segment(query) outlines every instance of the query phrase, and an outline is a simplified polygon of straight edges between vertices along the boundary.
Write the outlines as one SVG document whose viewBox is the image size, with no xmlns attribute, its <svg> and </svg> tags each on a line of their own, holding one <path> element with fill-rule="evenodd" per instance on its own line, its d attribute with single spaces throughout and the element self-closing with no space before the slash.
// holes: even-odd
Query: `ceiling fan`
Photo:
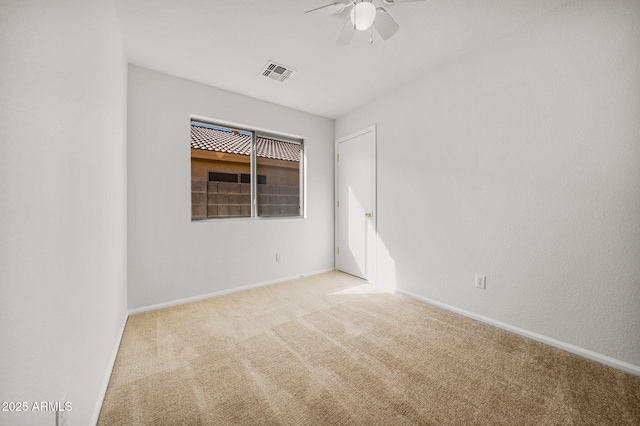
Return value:
<svg viewBox="0 0 640 426">
<path fill-rule="evenodd" d="M 356 31 L 365 31 L 373 27 L 385 41 L 390 38 L 398 31 L 399 26 L 383 7 L 377 7 L 373 4 L 373 0 L 345 0 L 343 1 L 330 4 L 306 11 L 305 14 L 311 14 L 321 16 L 326 16 L 335 14 L 339 14 L 350 8 L 350 15 L 345 23 L 336 43 L 337 46 L 344 46 L 350 43 Z M 425 0 L 383 0 L 383 4 L 390 5 L 398 3 L 421 1 Z M 373 37 L 369 40 L 373 43 Z"/>
</svg>

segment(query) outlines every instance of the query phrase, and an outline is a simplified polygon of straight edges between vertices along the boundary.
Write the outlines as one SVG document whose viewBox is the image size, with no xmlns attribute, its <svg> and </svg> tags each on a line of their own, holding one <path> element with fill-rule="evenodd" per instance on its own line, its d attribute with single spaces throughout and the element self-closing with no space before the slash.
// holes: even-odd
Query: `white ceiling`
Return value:
<svg viewBox="0 0 640 426">
<path fill-rule="evenodd" d="M 384 41 L 374 32 L 374 44 L 369 43 L 370 33 L 358 33 L 349 46 L 339 47 L 334 45 L 348 16 L 347 12 L 327 17 L 304 15 L 305 11 L 339 0 L 115 0 L 129 62 L 138 65 L 326 117 L 337 118 L 365 103 L 383 95 L 426 73 L 441 64 L 504 35 L 558 7 L 569 0 L 430 0 L 384 5 L 381 0 L 374 0 L 375 6 L 383 6 L 401 27 L 391 39 Z M 291 79 L 282 83 L 261 76 L 260 72 L 269 59 L 297 70 Z"/>
</svg>

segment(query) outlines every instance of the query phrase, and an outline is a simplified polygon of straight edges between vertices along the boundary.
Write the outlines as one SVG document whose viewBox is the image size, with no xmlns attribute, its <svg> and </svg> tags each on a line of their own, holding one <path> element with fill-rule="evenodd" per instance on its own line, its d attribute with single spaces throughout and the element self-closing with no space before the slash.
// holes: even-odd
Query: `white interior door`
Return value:
<svg viewBox="0 0 640 426">
<path fill-rule="evenodd" d="M 375 126 L 337 141 L 337 169 L 336 238 L 337 243 L 336 254 L 336 269 L 368 280 L 372 280 L 372 268 L 375 244 Z"/>
</svg>

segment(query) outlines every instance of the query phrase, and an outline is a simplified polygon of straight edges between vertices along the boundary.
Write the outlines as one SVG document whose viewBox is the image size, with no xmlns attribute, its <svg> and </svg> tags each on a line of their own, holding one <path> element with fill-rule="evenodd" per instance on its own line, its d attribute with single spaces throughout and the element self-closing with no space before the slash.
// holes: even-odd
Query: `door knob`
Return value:
<svg viewBox="0 0 640 426">
<path fill-rule="evenodd" d="M 365 214 L 366 217 L 371 217 L 372 215 L 372 213 L 368 212 L 366 213 Z"/>
</svg>

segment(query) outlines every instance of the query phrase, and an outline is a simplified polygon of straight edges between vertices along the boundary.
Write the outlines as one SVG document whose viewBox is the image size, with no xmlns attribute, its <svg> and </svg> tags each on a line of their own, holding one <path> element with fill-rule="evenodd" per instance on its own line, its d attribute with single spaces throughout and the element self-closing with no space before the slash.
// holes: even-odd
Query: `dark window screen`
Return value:
<svg viewBox="0 0 640 426">
<path fill-rule="evenodd" d="M 213 172 L 209 172 L 209 175 L 208 180 L 210 181 L 229 182 L 233 182 L 237 183 L 238 181 L 238 174 L 236 173 L 231 173 Z"/>
</svg>

